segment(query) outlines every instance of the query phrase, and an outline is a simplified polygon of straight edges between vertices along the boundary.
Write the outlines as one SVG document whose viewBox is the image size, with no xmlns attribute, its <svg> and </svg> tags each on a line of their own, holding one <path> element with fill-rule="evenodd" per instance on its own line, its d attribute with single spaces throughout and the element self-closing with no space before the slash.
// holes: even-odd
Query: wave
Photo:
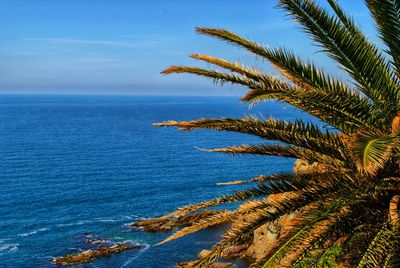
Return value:
<svg viewBox="0 0 400 268">
<path fill-rule="evenodd" d="M 30 231 L 18 234 L 15 236 L 22 237 L 26 237 L 50 230 L 50 229 L 67 227 L 85 225 L 99 223 L 115 223 L 122 222 L 128 220 L 133 220 L 136 216 L 137 215 L 134 215 L 130 216 L 124 216 L 120 218 L 115 219 L 109 218 L 97 218 L 90 220 L 80 220 L 75 222 L 69 223 L 64 223 L 56 224 L 56 225 L 49 228 L 46 227 L 40 228 Z M 2 240 L 0 238 L 0 247 L 1 245 Z"/>
<path fill-rule="evenodd" d="M 4 240 L 0 240 L 0 255 L 2 255 L 8 253 L 16 252 L 18 250 L 18 246 L 21 244 L 15 243 L 4 243 L 9 239 L 2 239 Z"/>
<path fill-rule="evenodd" d="M 124 216 L 116 219 L 110 218 L 97 218 L 89 220 L 80 220 L 76 222 L 69 223 L 65 223 L 57 224 L 56 227 L 65 227 L 76 226 L 92 224 L 97 223 L 117 223 L 122 222 L 127 220 L 131 220 L 135 218 L 135 215 L 131 216 Z"/>
<path fill-rule="evenodd" d="M 37 229 L 29 232 L 18 234 L 17 235 L 17 236 L 24 237 L 30 236 L 36 234 L 40 232 L 44 232 L 49 230 L 49 228 L 39 228 L 41 229 Z"/>
<path fill-rule="evenodd" d="M 131 258 L 130 258 L 119 268 L 123 268 L 126 267 L 136 259 L 148 249 L 150 248 L 150 245 L 148 244 L 143 244 L 145 247 L 139 251 L 136 255 Z"/>
<path fill-rule="evenodd" d="M 93 223 L 93 221 L 91 220 L 78 220 L 80 221 L 69 223 L 67 223 L 57 224 L 56 227 L 64 227 L 77 226 L 87 224 Z"/>
<path fill-rule="evenodd" d="M 140 245 L 145 247 L 149 246 L 149 245 L 145 243 L 141 240 L 132 239 L 128 239 L 121 237 L 114 237 L 113 240 L 114 242 L 119 243 L 124 243 L 134 245 Z"/>
</svg>

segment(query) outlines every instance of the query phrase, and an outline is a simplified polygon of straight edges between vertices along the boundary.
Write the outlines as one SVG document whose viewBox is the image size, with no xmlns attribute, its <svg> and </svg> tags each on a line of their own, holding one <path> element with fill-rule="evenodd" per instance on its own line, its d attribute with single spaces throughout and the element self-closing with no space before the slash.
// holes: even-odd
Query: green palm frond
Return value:
<svg viewBox="0 0 400 268">
<path fill-rule="evenodd" d="M 258 56 L 260 56 L 266 59 L 286 77 L 297 85 L 307 89 L 311 88 L 329 90 L 342 90 L 349 91 L 348 87 L 344 83 L 335 80 L 331 77 L 325 75 L 325 73 L 310 62 L 303 62 L 291 52 L 283 48 L 270 49 L 252 41 L 248 40 L 243 37 L 224 29 L 204 28 L 197 27 L 196 31 L 201 34 L 212 36 L 246 49 Z"/>
<path fill-rule="evenodd" d="M 334 17 L 315 3 L 310 1 L 296 0 L 280 0 L 280 6 L 296 19 L 317 43 L 323 48 L 326 53 L 343 66 L 343 69 L 359 84 L 359 89 L 377 104 L 387 103 L 391 103 L 392 107 L 380 107 L 392 119 L 400 108 L 399 95 L 399 91 L 392 73 L 384 57 L 379 52 L 377 48 L 372 44 L 361 34 L 354 35 Z"/>
<path fill-rule="evenodd" d="M 384 168 L 386 163 L 390 160 L 391 156 L 391 152 L 398 143 L 398 139 L 400 134 L 400 131 L 384 136 L 372 136 L 364 134 L 357 136 L 353 144 L 352 153 L 358 168 L 360 172 L 364 172 L 370 175 L 375 175 L 379 170 Z"/>
<path fill-rule="evenodd" d="M 347 133 L 351 133 L 361 127 L 372 131 L 377 129 L 380 124 L 379 114 L 377 114 L 374 107 L 366 100 L 355 94 L 351 94 L 340 92 L 336 92 L 306 91 L 293 89 L 280 92 L 276 90 L 274 91 L 266 89 L 252 89 L 241 100 L 252 103 L 274 99 L 290 104 L 307 112 L 321 119 L 338 129 Z"/>
<path fill-rule="evenodd" d="M 253 53 L 266 59 L 272 63 L 280 72 L 297 85 L 302 88 L 309 89 L 332 92 L 333 93 L 339 92 L 342 94 L 347 94 L 352 95 L 357 94 L 351 88 L 341 81 L 336 80 L 330 76 L 325 74 L 324 70 L 318 69 L 312 62 L 304 62 L 287 50 L 283 48 L 269 49 L 261 45 L 229 31 L 223 29 L 203 28 L 199 27 L 195 29 L 199 33 L 215 37 L 241 47 L 245 48 Z"/>
<path fill-rule="evenodd" d="M 387 46 L 388 52 L 391 56 L 398 76 L 400 75 L 400 46 L 399 48 L 400 40 L 400 0 L 367 0 L 366 2 L 374 18 L 380 33 L 381 38 Z"/>
<path fill-rule="evenodd" d="M 379 103 L 383 101 L 387 101 L 393 103 L 397 106 L 396 101 L 398 97 L 397 88 L 391 73 L 388 69 L 383 57 L 379 55 L 376 48 L 370 44 L 365 39 L 359 40 L 358 47 L 350 47 L 356 45 L 352 37 L 337 20 L 329 15 L 314 4 L 307 1 L 296 0 L 298 1 L 282 1 L 282 6 L 298 18 L 302 24 L 319 42 L 327 46 L 326 50 L 339 62 L 343 60 L 343 65 L 347 71 L 355 73 L 350 73 L 355 80 L 360 79 L 361 89 L 368 97 Z M 270 50 L 257 43 L 248 40 L 238 35 L 223 29 L 203 28 L 196 28 L 196 31 L 202 34 L 209 35 L 245 48 L 258 55 L 268 59 L 271 63 L 285 74 L 291 80 L 296 82 L 300 85 L 316 84 L 323 85 L 323 72 L 319 70 L 311 64 L 302 64 L 299 59 L 283 49 Z M 365 45 L 369 53 L 366 55 L 359 53 L 359 49 L 364 49 Z M 344 83 L 334 83 L 334 80 L 330 77 L 329 82 L 324 84 L 334 84 L 344 86 Z M 379 72 L 384 74 L 383 77 L 378 77 L 376 68 Z M 354 64 L 351 60 L 356 60 L 364 64 Z M 372 76 L 366 80 L 364 72 Z M 325 26 L 325 28 L 318 27 L 319 23 Z M 335 41 L 343 43 L 340 47 Z M 332 37 L 331 34 L 342 35 Z M 370 64 L 365 66 L 364 60 Z M 341 37 L 348 38 L 342 41 Z M 373 82 L 376 86 L 369 85 Z M 383 88 L 388 89 L 383 93 Z M 335 34 L 335 30 L 340 31 Z M 359 59 L 356 58 L 365 56 Z"/>
<path fill-rule="evenodd" d="M 337 0 L 327 0 L 327 1 L 338 17 L 344 26 L 345 27 L 349 30 L 350 33 L 357 35 L 362 35 L 361 30 L 357 27 L 353 18 L 347 14 L 345 12 L 339 5 Z"/>
<path fill-rule="evenodd" d="M 400 246 L 400 234 L 398 230 L 394 232 L 396 233 L 395 234 L 394 237 L 391 238 L 393 239 L 391 242 L 391 248 L 388 249 L 388 251 L 390 252 L 386 253 L 386 257 L 383 266 L 383 268 L 389 268 L 400 267 L 400 254 L 399 250 Z"/>
<path fill-rule="evenodd" d="M 374 238 L 358 265 L 357 268 L 368 268 L 383 267 L 384 263 L 389 261 L 388 257 L 390 256 L 393 248 L 393 244 L 398 237 L 396 237 L 396 233 L 391 229 L 388 223 L 385 223 L 380 230 L 375 236 Z"/>
</svg>

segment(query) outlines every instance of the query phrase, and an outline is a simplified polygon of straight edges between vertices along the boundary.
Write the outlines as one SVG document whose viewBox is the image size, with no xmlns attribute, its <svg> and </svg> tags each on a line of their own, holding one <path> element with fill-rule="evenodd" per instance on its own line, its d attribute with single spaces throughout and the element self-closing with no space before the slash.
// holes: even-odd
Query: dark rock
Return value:
<svg viewBox="0 0 400 268">
<path fill-rule="evenodd" d="M 54 264 L 59 265 L 69 265 L 88 262 L 92 261 L 98 258 L 113 255 L 129 249 L 143 248 L 144 246 L 137 245 L 123 244 L 117 244 L 110 247 L 106 246 L 102 246 L 97 249 L 89 249 L 77 254 L 72 254 L 55 258 L 53 261 Z"/>
</svg>

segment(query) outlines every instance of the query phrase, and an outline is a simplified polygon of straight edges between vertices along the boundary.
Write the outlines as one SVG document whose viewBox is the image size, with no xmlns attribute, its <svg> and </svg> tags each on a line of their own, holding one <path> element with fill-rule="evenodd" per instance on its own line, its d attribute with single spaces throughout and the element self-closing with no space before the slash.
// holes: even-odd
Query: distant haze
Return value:
<svg viewBox="0 0 400 268">
<path fill-rule="evenodd" d="M 275 8 L 277 1 L 273 0 L 240 1 L 236 0 L 202 1 L 180 1 L 84 0 L 18 0 L 0 0 L 0 89 L 0 93 L 92 94 L 184 95 L 238 95 L 243 93 L 243 89 L 226 85 L 222 88 L 216 87 L 211 81 L 188 75 L 177 75 L 163 76 L 159 72 L 170 65 L 193 65 L 211 67 L 187 58 L 188 53 L 204 53 L 260 67 L 267 72 L 272 72 L 271 66 L 259 60 L 255 60 L 249 53 L 217 40 L 195 34 L 194 27 L 199 26 L 226 28 L 261 43 L 271 46 L 281 45 L 292 49 L 304 58 L 312 58 L 319 65 L 324 67 L 335 75 L 339 75 L 336 66 L 314 46 L 310 40 L 298 27 L 294 22 L 285 17 L 283 12 Z M 375 30 L 363 0 L 342 1 L 338 1 L 354 16 L 365 32 L 376 42 Z M 321 5 L 326 5 L 325 0 L 321 0 Z"/>
</svg>

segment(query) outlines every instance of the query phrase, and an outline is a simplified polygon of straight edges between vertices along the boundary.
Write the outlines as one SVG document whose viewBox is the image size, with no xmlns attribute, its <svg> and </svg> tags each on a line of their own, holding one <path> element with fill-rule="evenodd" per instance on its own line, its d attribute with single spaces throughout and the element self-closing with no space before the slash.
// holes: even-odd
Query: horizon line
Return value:
<svg viewBox="0 0 400 268">
<path fill-rule="evenodd" d="M 62 92 L 64 93 L 44 92 L 0 92 L 0 96 L 8 95 L 21 96 L 25 95 L 26 96 L 132 96 L 155 97 L 239 97 L 243 96 L 239 94 L 237 95 L 215 95 L 193 94 L 189 95 L 177 94 L 143 94 L 131 93 L 133 94 L 125 93 L 100 93 L 96 92 L 92 93 L 75 93 L 77 92 L 72 93 Z"/>
</svg>

